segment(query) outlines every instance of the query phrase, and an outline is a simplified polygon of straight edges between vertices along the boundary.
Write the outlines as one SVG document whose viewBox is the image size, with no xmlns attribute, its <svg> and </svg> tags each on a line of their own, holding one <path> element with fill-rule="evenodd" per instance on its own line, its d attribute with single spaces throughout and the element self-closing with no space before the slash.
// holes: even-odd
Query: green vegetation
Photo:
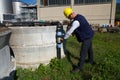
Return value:
<svg viewBox="0 0 120 80">
<path fill-rule="evenodd" d="M 18 68 L 17 71 L 16 75 L 17 80 L 120 80 L 120 45 L 120 34 L 118 33 L 95 33 L 95 35 L 93 39 L 93 46 L 95 61 L 98 63 L 94 66 L 90 65 L 89 63 L 85 63 L 82 71 L 78 73 L 71 74 L 70 71 L 72 68 L 72 64 L 76 65 L 78 61 L 79 57 L 80 44 L 77 42 L 75 37 L 70 37 L 67 41 L 66 47 L 68 52 L 68 53 L 65 58 L 61 59 L 57 59 L 57 58 L 51 60 L 50 64 L 49 64 L 46 66 L 45 66 L 41 64 L 37 70 L 33 71 L 30 69 L 24 69 Z"/>
</svg>

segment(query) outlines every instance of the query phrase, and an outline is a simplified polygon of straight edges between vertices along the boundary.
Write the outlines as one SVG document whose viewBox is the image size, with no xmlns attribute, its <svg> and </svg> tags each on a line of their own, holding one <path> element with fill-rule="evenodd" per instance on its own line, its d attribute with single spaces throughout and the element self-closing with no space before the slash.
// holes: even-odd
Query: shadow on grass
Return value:
<svg viewBox="0 0 120 80">
<path fill-rule="evenodd" d="M 92 80 L 92 73 L 90 71 L 86 71 L 82 73 L 82 79 L 85 80 Z"/>
<path fill-rule="evenodd" d="M 79 58 L 72 54 L 71 54 L 67 49 L 65 54 L 67 58 L 67 59 L 70 63 L 72 65 L 73 69 L 77 67 L 73 62 L 71 59 L 72 58 L 77 59 L 75 60 L 79 60 Z"/>
<path fill-rule="evenodd" d="M 79 60 L 79 57 L 74 56 L 76 55 L 71 54 L 71 52 L 66 49 L 66 40 L 64 40 L 63 44 L 63 48 L 65 55 L 67 59 L 70 63 L 71 64 L 73 69 L 77 67 L 73 62 L 71 59 L 71 58 Z"/>
<path fill-rule="evenodd" d="M 74 64 L 72 60 L 73 59 L 75 59 L 79 61 L 79 57 L 77 57 L 68 50 L 66 48 L 66 41 L 64 41 L 63 44 L 63 49 L 66 57 L 69 62 L 72 66 L 73 70 L 74 69 L 78 66 Z M 82 71 L 81 75 L 82 79 L 85 80 L 92 80 L 92 73 L 89 71 L 83 71 L 82 69 L 81 73 Z M 90 61 L 86 60 L 84 61 L 87 63 Z"/>
<path fill-rule="evenodd" d="M 67 59 L 70 63 L 71 64 L 73 69 L 75 69 L 77 66 L 73 63 L 74 62 L 70 59 L 73 58 L 77 60 L 78 60 L 80 59 L 72 54 L 67 50 L 65 56 L 66 54 Z M 81 76 L 83 80 L 92 80 L 92 75 L 90 71 L 81 71 L 82 73 L 81 72 L 82 75 Z"/>
</svg>

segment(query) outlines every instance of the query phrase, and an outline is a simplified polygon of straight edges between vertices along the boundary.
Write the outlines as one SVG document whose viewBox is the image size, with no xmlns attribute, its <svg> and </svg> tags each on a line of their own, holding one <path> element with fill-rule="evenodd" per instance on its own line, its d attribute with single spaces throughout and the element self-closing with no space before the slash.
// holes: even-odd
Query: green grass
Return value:
<svg viewBox="0 0 120 80">
<path fill-rule="evenodd" d="M 57 59 L 57 58 L 51 60 L 50 64 L 49 64 L 45 66 L 41 64 L 40 64 L 39 68 L 34 71 L 33 71 L 30 69 L 23 69 L 19 68 L 17 69 L 16 78 L 18 80 L 120 80 L 120 75 L 119 77 L 120 71 L 120 34 L 118 33 L 95 33 L 95 35 L 93 39 L 93 44 L 94 56 L 95 60 L 97 63 L 97 65 L 93 66 L 88 63 L 85 63 L 83 67 L 83 71 L 82 71 L 78 73 L 71 74 L 70 71 L 72 68 L 72 66 L 77 65 L 78 60 L 79 58 L 79 54 L 81 43 L 78 43 L 75 37 L 71 37 L 67 40 L 66 47 L 69 54 L 67 54 L 65 58 L 61 59 Z"/>
</svg>

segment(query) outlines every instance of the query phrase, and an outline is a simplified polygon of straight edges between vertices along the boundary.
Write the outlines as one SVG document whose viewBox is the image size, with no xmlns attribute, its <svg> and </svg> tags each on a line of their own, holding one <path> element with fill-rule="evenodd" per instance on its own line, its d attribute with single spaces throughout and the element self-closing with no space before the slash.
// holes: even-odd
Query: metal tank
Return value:
<svg viewBox="0 0 120 80">
<path fill-rule="evenodd" d="M 3 14 L 9 14 L 13 13 L 12 2 L 12 0 L 0 0 L 0 20 L 2 23 L 3 19 Z"/>
<path fill-rule="evenodd" d="M 21 6 L 25 4 L 23 3 L 18 1 L 14 1 L 13 3 L 12 1 L 13 8 L 13 12 L 16 16 L 17 15 L 21 14 Z"/>
</svg>

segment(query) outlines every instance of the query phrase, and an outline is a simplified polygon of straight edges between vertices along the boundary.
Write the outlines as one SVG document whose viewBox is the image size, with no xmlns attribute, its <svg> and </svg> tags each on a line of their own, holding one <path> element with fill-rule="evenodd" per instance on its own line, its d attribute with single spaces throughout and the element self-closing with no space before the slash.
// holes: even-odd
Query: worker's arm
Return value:
<svg viewBox="0 0 120 80">
<path fill-rule="evenodd" d="M 75 29 L 79 27 L 80 25 L 79 21 L 75 20 L 72 24 L 71 28 L 67 31 L 64 37 L 64 39 L 66 39 L 73 33 Z"/>
</svg>

